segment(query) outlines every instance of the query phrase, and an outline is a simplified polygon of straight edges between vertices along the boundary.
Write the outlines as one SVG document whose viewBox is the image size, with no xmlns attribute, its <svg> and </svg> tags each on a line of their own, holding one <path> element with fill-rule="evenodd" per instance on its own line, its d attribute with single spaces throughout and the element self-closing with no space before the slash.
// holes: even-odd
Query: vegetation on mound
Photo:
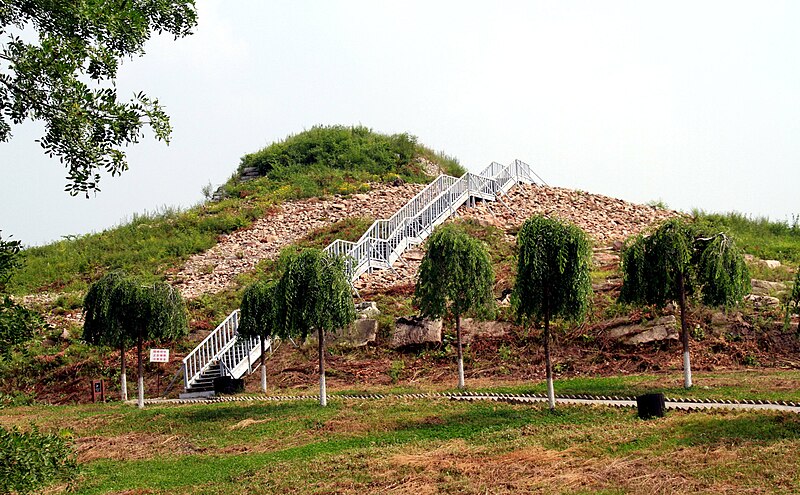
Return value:
<svg viewBox="0 0 800 495">
<path fill-rule="evenodd" d="M 800 263 L 800 216 L 795 216 L 792 223 L 777 221 L 772 221 L 764 217 L 752 217 L 737 212 L 721 213 L 708 213 L 701 210 L 696 210 L 691 213 L 702 223 L 707 223 L 712 229 L 727 230 L 736 240 L 738 245 L 747 253 L 762 259 L 773 259 L 794 264 Z"/>
<path fill-rule="evenodd" d="M 464 172 L 455 160 L 434 152 L 417 143 L 415 138 L 406 134 L 386 136 L 361 127 L 317 127 L 243 158 L 241 163 L 271 163 L 267 177 L 239 184 L 235 174 L 225 187 L 228 197 L 222 201 L 202 204 L 184 211 L 169 207 L 160 212 L 135 215 L 131 221 L 99 233 L 69 238 L 45 246 L 28 248 L 22 252 L 23 265 L 8 288 L 13 294 L 28 294 L 40 290 L 65 291 L 83 291 L 93 281 L 114 270 L 123 270 L 132 275 L 150 281 L 163 280 L 166 274 L 194 254 L 212 248 L 220 236 L 249 225 L 276 204 L 286 200 L 337 194 L 348 194 L 370 190 L 369 183 L 394 180 L 427 181 L 431 179 L 423 168 L 421 158 L 431 161 L 449 173 L 460 174 Z"/>
<path fill-rule="evenodd" d="M 457 161 L 442 154 L 436 154 L 417 143 L 417 138 L 406 133 L 387 135 L 376 133 L 364 126 L 337 126 L 314 126 L 309 130 L 288 137 L 283 141 L 274 143 L 259 151 L 245 155 L 241 160 L 239 172 L 250 167 L 257 168 L 260 174 L 279 181 L 293 175 L 319 169 L 349 170 L 381 176 L 388 174 L 397 174 L 410 179 L 428 180 L 429 176 L 418 159 L 422 157 L 438 165 L 449 175 L 460 176 L 465 172 Z"/>
</svg>

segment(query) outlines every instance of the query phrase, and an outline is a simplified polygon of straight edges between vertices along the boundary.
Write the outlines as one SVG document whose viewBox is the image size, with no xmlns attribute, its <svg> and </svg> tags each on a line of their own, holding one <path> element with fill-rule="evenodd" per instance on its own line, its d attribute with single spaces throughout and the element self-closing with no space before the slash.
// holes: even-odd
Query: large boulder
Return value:
<svg viewBox="0 0 800 495">
<path fill-rule="evenodd" d="M 377 337 L 378 325 L 377 320 L 369 318 L 359 318 L 353 322 L 350 326 L 332 333 L 326 334 L 327 343 L 332 346 L 353 347 L 362 347 L 375 342 Z"/>
<path fill-rule="evenodd" d="M 768 295 L 780 293 L 786 290 L 786 284 L 782 283 L 756 279 L 751 279 L 752 294 L 762 296 L 768 296 Z"/>
<path fill-rule="evenodd" d="M 607 336 L 613 339 L 617 339 L 622 343 L 628 345 L 634 345 L 652 342 L 670 340 L 679 340 L 679 334 L 676 319 L 674 315 L 667 315 L 654 320 L 646 321 L 636 324 L 625 324 L 606 329 Z M 615 323 L 619 321 L 615 319 Z"/>
<path fill-rule="evenodd" d="M 476 336 L 495 337 L 506 335 L 511 327 L 511 323 L 494 321 L 477 321 L 471 318 L 464 318 L 461 320 L 462 334 L 462 343 L 466 345 L 471 343 Z"/>
<path fill-rule="evenodd" d="M 415 346 L 433 344 L 441 344 L 442 340 L 442 320 L 433 320 L 418 316 L 406 318 L 402 317 L 396 319 L 395 323 L 395 327 L 390 344 L 390 347 L 395 349 L 408 346 Z"/>
</svg>

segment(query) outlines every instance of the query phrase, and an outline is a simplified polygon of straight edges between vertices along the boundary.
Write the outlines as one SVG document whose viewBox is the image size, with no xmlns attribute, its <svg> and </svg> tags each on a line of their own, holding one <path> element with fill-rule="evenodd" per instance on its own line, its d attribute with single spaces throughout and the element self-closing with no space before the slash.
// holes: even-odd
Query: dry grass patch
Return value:
<svg viewBox="0 0 800 495">
<path fill-rule="evenodd" d="M 110 437 L 94 436 L 82 437 L 75 440 L 75 450 L 78 456 L 78 460 L 83 463 L 103 459 L 122 461 L 127 461 L 159 457 L 198 454 L 205 453 L 208 449 L 204 447 L 198 447 L 186 441 L 178 435 L 161 435 L 142 433 L 131 433 Z"/>
</svg>

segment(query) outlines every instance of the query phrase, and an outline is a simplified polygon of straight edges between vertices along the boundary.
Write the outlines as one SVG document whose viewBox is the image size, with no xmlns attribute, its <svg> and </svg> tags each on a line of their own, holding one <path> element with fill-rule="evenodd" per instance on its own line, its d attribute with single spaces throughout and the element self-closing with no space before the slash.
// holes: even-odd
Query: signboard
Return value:
<svg viewBox="0 0 800 495">
<path fill-rule="evenodd" d="M 169 362 L 169 349 L 150 349 L 150 362 L 159 363 L 165 363 Z"/>
</svg>

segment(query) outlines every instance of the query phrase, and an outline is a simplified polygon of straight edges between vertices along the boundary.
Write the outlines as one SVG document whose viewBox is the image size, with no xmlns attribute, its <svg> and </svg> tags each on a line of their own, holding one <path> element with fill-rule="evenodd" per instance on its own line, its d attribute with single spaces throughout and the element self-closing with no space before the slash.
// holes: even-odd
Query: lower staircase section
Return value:
<svg viewBox="0 0 800 495">
<path fill-rule="evenodd" d="M 421 243 L 430 235 L 435 227 L 448 219 L 463 205 L 472 205 L 477 200 L 502 202 L 502 196 L 516 184 L 535 184 L 534 177 L 538 178 L 529 165 L 516 159 L 509 166 L 494 162 L 478 174 L 468 173 L 459 178 L 442 174 L 388 219 L 377 220 L 357 242 L 337 240 L 324 249 L 328 253 L 345 258 L 347 274 L 352 283 L 363 274 L 378 269 L 389 269 L 405 250 Z M 239 312 L 237 308 L 183 360 L 184 384 L 186 392 L 180 396 L 184 398 L 214 395 L 214 379 L 221 377 L 241 378 L 258 368 L 262 350 L 272 350 L 273 340 L 243 337 L 238 334 Z"/>
<path fill-rule="evenodd" d="M 264 339 L 263 345 L 259 337 L 245 337 L 238 334 L 239 317 L 240 313 L 238 309 L 233 312 L 190 353 L 183 360 L 184 383 L 185 393 L 181 394 L 181 398 L 188 398 L 214 395 L 214 379 L 221 377 L 229 377 L 238 379 L 254 371 L 258 367 L 263 347 L 264 351 L 272 350 L 273 340 L 269 338 Z"/>
</svg>

